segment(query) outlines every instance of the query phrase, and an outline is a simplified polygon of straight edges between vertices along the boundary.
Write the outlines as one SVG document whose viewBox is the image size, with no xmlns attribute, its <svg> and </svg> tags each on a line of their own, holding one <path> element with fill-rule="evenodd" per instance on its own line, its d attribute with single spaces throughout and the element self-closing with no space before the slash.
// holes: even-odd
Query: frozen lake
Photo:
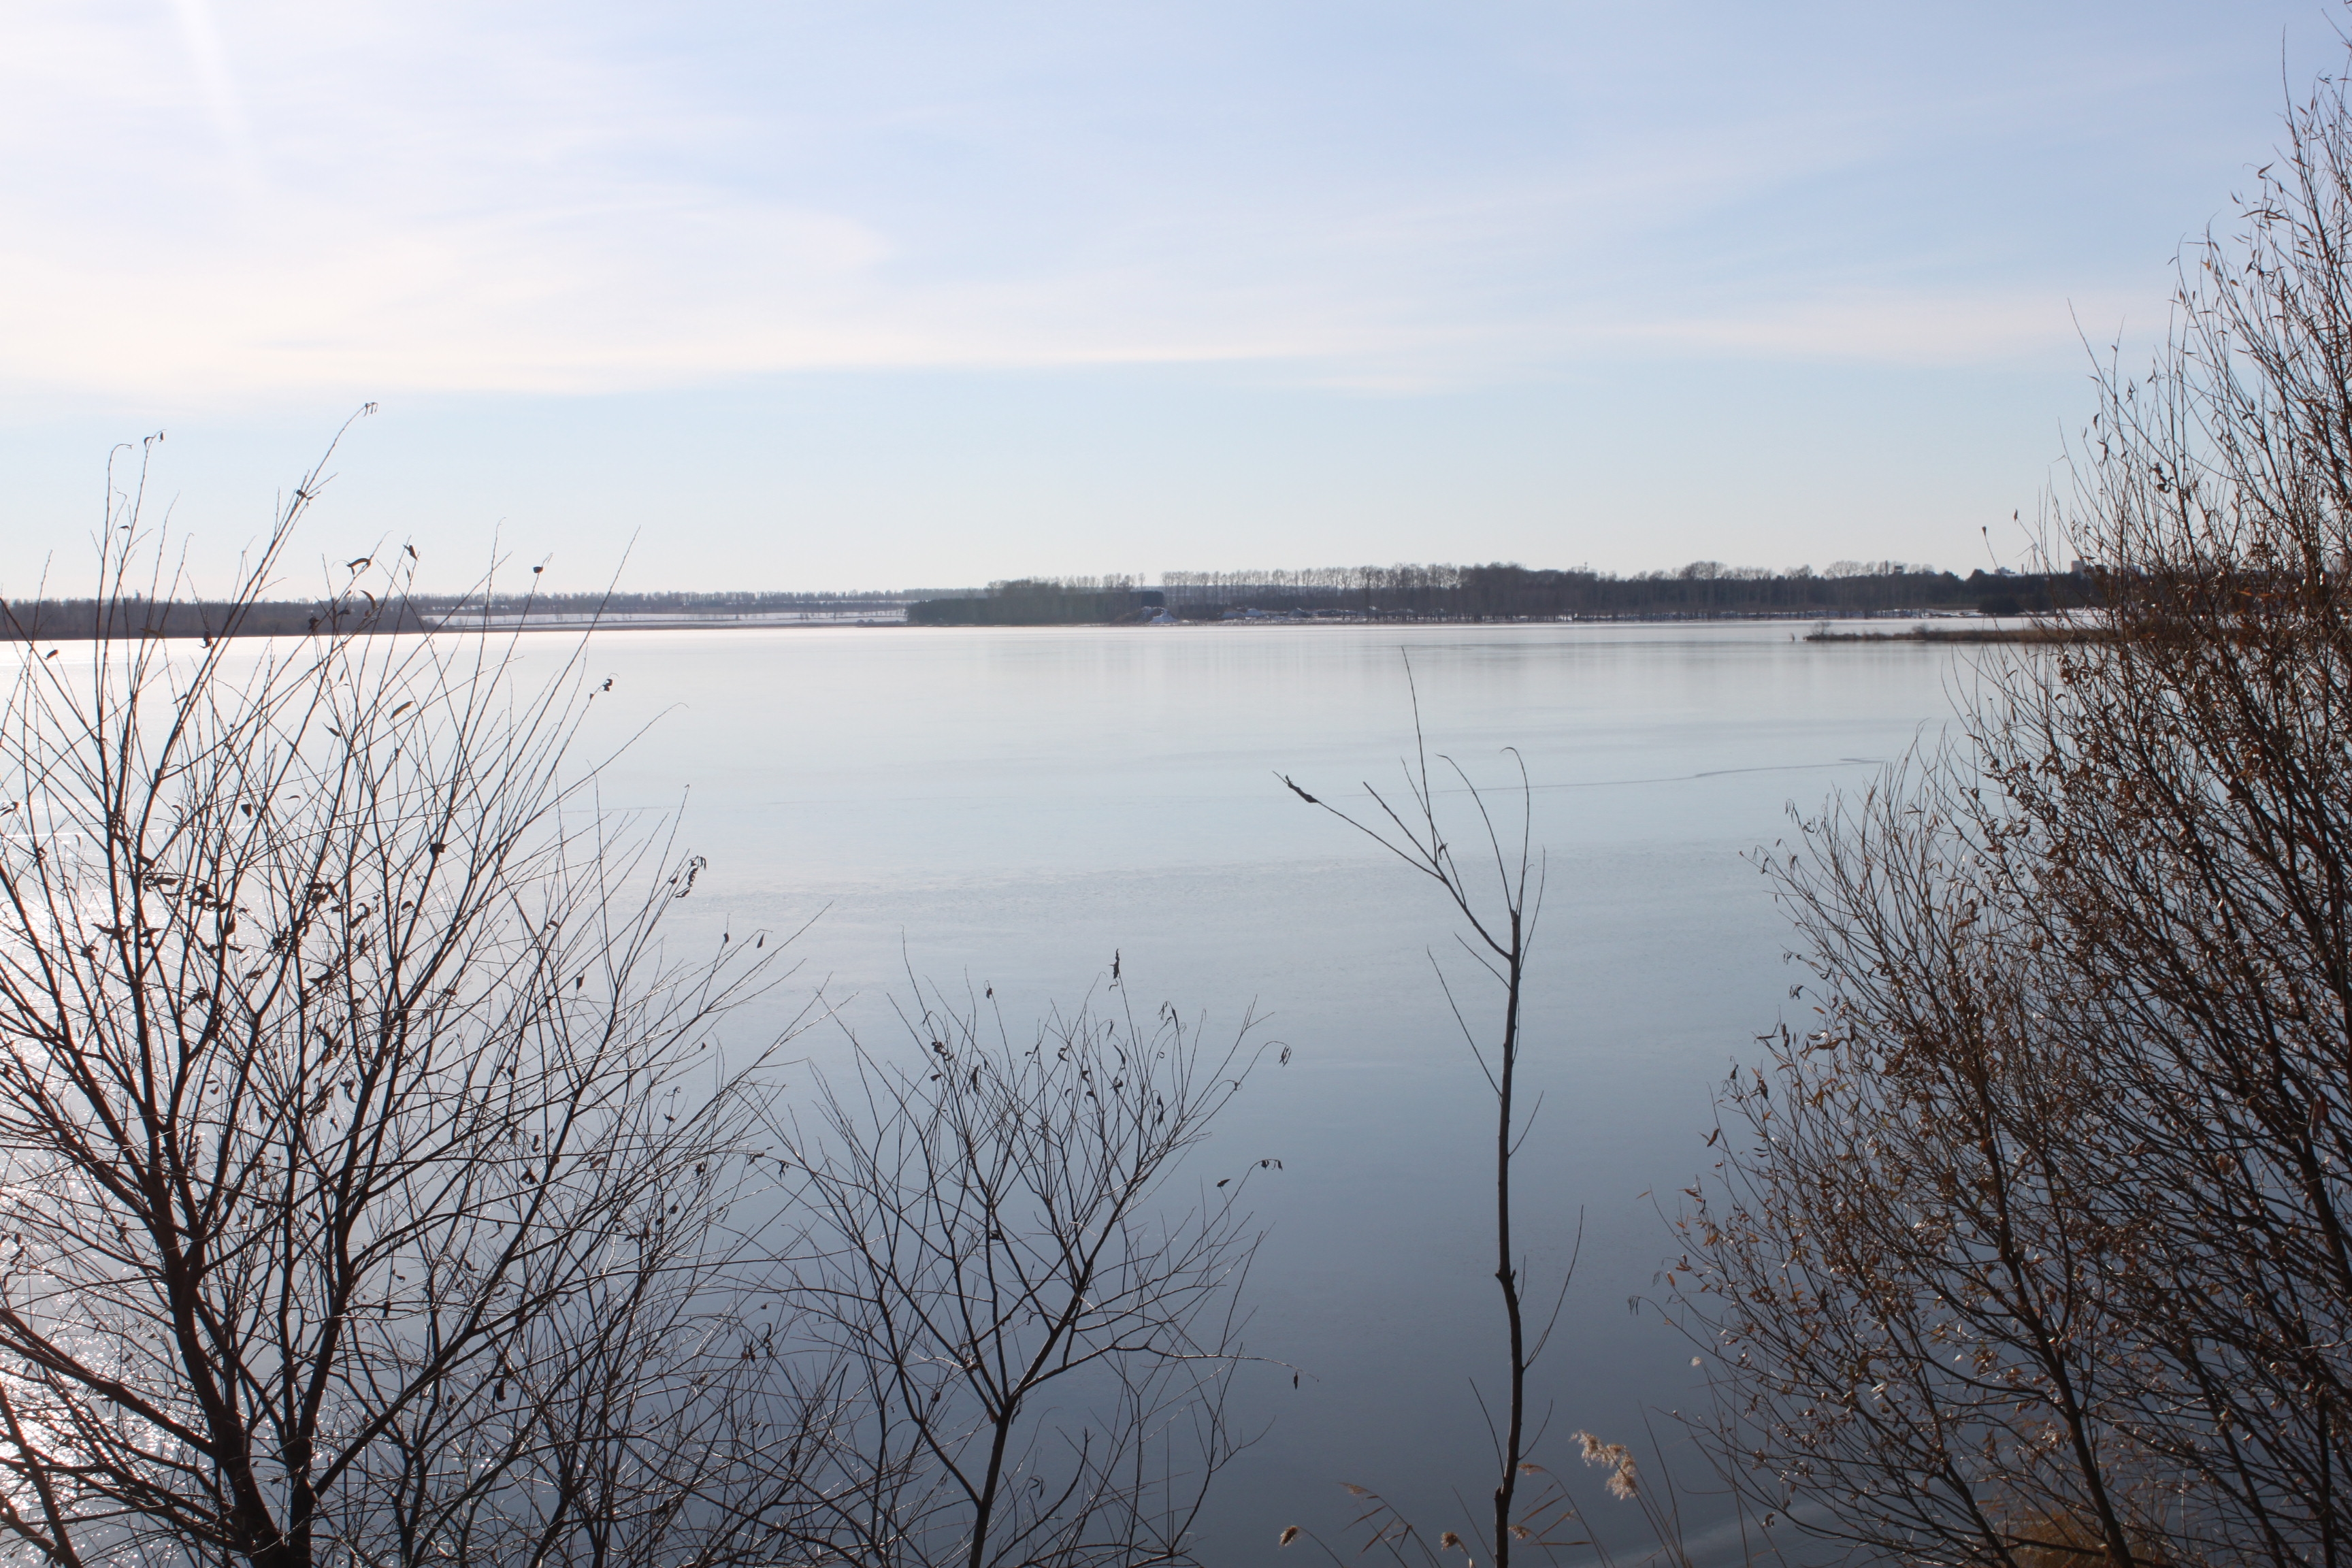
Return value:
<svg viewBox="0 0 2352 1568">
<path fill-rule="evenodd" d="M 1402 649 L 1410 650 L 1430 744 L 1491 785 L 1513 781 L 1502 747 L 1525 754 L 1551 886 L 1532 983 L 1524 1081 L 1545 1103 L 1522 1163 L 1519 1221 L 1535 1288 L 1563 1267 L 1581 1218 L 1583 1246 L 1559 1331 L 1531 1384 L 1554 1415 L 1545 1460 L 1575 1470 L 1568 1433 L 1581 1426 L 1646 1450 L 1643 1416 L 1691 1400 L 1690 1352 L 1654 1310 L 1628 1310 L 1674 1247 L 1666 1218 L 1704 1162 L 1712 1085 L 1788 1007 L 1787 932 L 1746 852 L 1785 833 L 1788 810 L 1857 786 L 1947 720 L 1979 654 L 1913 644 L 1807 645 L 1787 622 L 1670 626 L 636 631 L 600 635 L 588 655 L 604 725 L 654 725 L 608 776 L 607 804 L 686 806 L 686 837 L 712 861 L 702 886 L 736 930 L 816 923 L 802 941 L 801 994 L 820 982 L 878 1042 L 908 969 L 954 988 L 991 986 L 1014 1019 L 1100 991 L 1116 949 L 1139 1013 L 1165 1000 L 1228 1031 L 1253 1006 L 1294 1058 L 1252 1079 L 1200 1158 L 1212 1175 L 1280 1158 L 1253 1183 L 1255 1215 L 1269 1233 L 1253 1276 L 1249 1350 L 1303 1371 L 1244 1376 L 1235 1415 L 1264 1436 L 1228 1470 L 1205 1527 L 1209 1562 L 1273 1562 L 1277 1530 L 1297 1522 L 1338 1542 L 1353 1481 L 1402 1499 L 1433 1536 L 1491 1484 L 1486 1434 L 1468 1380 L 1497 1388 L 1502 1340 L 1489 1258 L 1489 1103 L 1430 970 L 1453 931 L 1433 888 L 1280 787 L 1276 773 L 1355 806 L 1360 780 L 1392 784 L 1412 737 Z M 1645 1543 L 1636 1516 L 1585 1485 L 1590 1513 L 1624 1552 Z"/>
</svg>

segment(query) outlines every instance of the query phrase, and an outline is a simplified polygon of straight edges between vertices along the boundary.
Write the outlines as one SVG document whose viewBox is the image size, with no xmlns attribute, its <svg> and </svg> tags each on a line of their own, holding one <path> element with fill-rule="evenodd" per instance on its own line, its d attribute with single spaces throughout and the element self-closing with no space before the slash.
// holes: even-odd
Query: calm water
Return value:
<svg viewBox="0 0 2352 1568">
<path fill-rule="evenodd" d="M 662 806 L 690 789 L 687 836 L 712 858 L 705 885 L 739 930 L 820 920 L 803 942 L 803 971 L 875 1027 L 906 973 L 993 987 L 1016 1018 L 1099 988 L 1118 949 L 1133 994 L 1230 1026 L 1254 1005 L 1294 1060 L 1262 1071 L 1218 1125 L 1203 1165 L 1237 1172 L 1264 1156 L 1284 1168 L 1254 1183 L 1257 1219 L 1271 1231 L 1254 1276 L 1250 1350 L 1304 1369 L 1244 1380 L 1238 1416 L 1265 1435 L 1229 1472 L 1208 1528 L 1213 1563 L 1273 1562 L 1276 1531 L 1297 1522 L 1338 1539 L 1349 1480 L 1405 1499 L 1430 1531 L 1460 1523 L 1448 1497 L 1485 1490 L 1488 1444 L 1468 1380 L 1492 1386 L 1501 1342 L 1486 1237 L 1488 1106 L 1424 956 L 1452 939 L 1433 889 L 1279 787 L 1277 770 L 1319 794 L 1349 796 L 1360 780 L 1393 781 L 1412 729 L 1401 647 L 1410 650 L 1430 741 L 1488 783 L 1507 780 L 1502 747 L 1525 753 L 1552 885 L 1532 986 L 1526 1076 L 1546 1100 L 1522 1169 L 1522 1226 L 1537 1281 L 1562 1268 L 1580 1215 L 1584 1242 L 1560 1329 L 1535 1384 L 1555 1411 L 1548 1459 L 1570 1469 L 1570 1430 L 1643 1443 L 1643 1415 L 1691 1399 L 1690 1352 L 1653 1310 L 1629 1311 L 1673 1247 L 1664 1216 L 1704 1162 L 1711 1087 L 1786 1005 L 1785 931 L 1744 852 L 1785 832 L 1787 809 L 1856 785 L 1946 719 L 1970 674 L 1968 656 L 1915 646 L 1804 645 L 1783 624 L 1696 627 L 910 629 L 612 633 L 589 656 L 615 684 L 604 721 L 658 721 L 611 776 L 608 797 Z M 1588 1487 L 1591 1514 L 1636 1549 L 1639 1521 Z"/>
</svg>

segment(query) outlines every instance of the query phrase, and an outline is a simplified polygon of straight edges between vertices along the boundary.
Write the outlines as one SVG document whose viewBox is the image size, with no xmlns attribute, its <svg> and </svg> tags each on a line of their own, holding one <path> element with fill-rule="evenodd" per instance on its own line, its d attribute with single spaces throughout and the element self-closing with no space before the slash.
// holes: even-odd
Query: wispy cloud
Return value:
<svg viewBox="0 0 2352 1568">
<path fill-rule="evenodd" d="M 210 0 L 170 0 L 193 72 L 201 89 L 235 182 L 249 198 L 258 199 L 264 185 L 263 171 L 228 58 L 224 48 Z"/>
<path fill-rule="evenodd" d="M 1662 318 L 1629 324 L 1621 332 L 1626 342 L 1810 362 L 1855 362 L 1917 365 L 1999 363 L 2045 352 L 2053 346 L 2078 347 L 2078 317 L 2105 326 L 2148 302 L 2143 298 L 2106 293 L 2072 300 L 2045 290 L 1948 290 L 1937 293 L 1861 287 L 1829 297 L 1761 303 L 1741 312 Z"/>
<path fill-rule="evenodd" d="M 1108 13 L 1072 11 L 956 28 L 930 11 L 792 12 L 772 27 L 724 10 L 685 12 L 677 35 L 646 35 L 621 11 L 370 5 L 333 11 L 261 4 L 215 16 L 207 0 L 173 0 L 168 15 L 101 0 L 34 5 L 0 77 L 0 387 L 173 404 L 457 389 L 567 393 L 687 385 L 775 372 L 854 367 L 1244 362 L 1362 387 L 1471 383 L 1601 355 L 1668 352 L 1957 363 L 2037 353 L 2072 342 L 2065 301 L 2086 286 L 2029 257 L 1972 255 L 1964 224 L 1924 222 L 1872 239 L 1866 213 L 1840 253 L 1811 232 L 1897 157 L 1935 158 L 1957 134 L 1891 91 L 1810 105 L 1762 96 L 1640 118 L 1607 70 L 1675 71 L 1597 33 L 1558 79 L 1510 72 L 1507 47 L 1423 67 L 1400 39 L 1328 102 L 1286 87 L 1282 39 L 1255 67 L 1192 54 Z"/>
</svg>

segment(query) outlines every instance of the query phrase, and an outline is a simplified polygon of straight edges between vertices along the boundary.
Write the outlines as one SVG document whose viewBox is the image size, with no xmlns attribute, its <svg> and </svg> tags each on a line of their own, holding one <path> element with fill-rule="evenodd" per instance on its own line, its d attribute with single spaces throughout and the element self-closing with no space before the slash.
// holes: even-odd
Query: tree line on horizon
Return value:
<svg viewBox="0 0 2352 1568">
<path fill-rule="evenodd" d="M 1217 619 L 1231 611 L 1346 615 L 1388 619 L 1474 620 L 1866 616 L 1924 610 L 1975 610 L 1998 616 L 2043 612 L 2087 603 L 2088 581 L 2079 574 L 1956 573 L 1892 561 L 1836 563 L 1818 573 L 1807 565 L 1779 571 L 1700 561 L 1678 568 L 1623 575 L 1587 569 L 1534 569 L 1510 563 L 1165 573 L 1156 589 L 1128 574 L 992 580 L 984 590 L 730 591 L 415 594 L 377 607 L 341 594 L 313 599 L 223 601 L 173 597 L 0 599 L 0 625 L 9 636 L 76 642 L 143 634 L 173 637 L 310 635 L 367 619 L 371 630 L 410 632 L 540 616 L 567 621 L 660 615 L 719 619 L 781 615 L 904 615 L 916 625 L 1073 625 L 1142 619 L 1163 606 L 1179 619 Z"/>
<path fill-rule="evenodd" d="M 680 591 L 638 593 L 598 592 L 560 594 L 478 590 L 465 594 L 407 594 L 379 605 L 346 592 L 311 599 L 206 599 L 199 597 L 44 598 L 0 601 L 0 630 L 9 637 L 78 642 L 142 635 L 178 637 L 299 636 L 365 626 L 372 632 L 415 632 L 541 616 L 564 621 L 657 615 L 722 619 L 747 616 L 891 614 L 937 589 L 824 592 Z"/>
<path fill-rule="evenodd" d="M 1143 618 L 1162 607 L 1178 619 L 1215 619 L 1235 611 L 1321 614 L 1389 619 L 1477 620 L 1865 616 L 1927 610 L 1973 610 L 2000 616 L 2052 611 L 2089 603 L 2089 580 L 2081 574 L 1956 573 L 1896 562 L 1837 563 L 1822 573 L 1803 565 L 1782 572 L 1700 560 L 1679 568 L 1624 575 L 1586 569 L 1539 569 L 1509 563 L 1166 573 L 1155 590 L 1129 576 L 1008 579 L 991 583 L 985 594 L 917 602 L 907 610 L 909 623 L 928 625 L 1073 625 Z"/>
</svg>

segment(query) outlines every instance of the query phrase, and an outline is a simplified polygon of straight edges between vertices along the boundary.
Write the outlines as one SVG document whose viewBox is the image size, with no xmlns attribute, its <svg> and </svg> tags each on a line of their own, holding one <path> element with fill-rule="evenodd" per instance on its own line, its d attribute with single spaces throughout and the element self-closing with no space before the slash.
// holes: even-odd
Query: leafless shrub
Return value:
<svg viewBox="0 0 2352 1568">
<path fill-rule="evenodd" d="M 2346 572 L 2352 560 L 2352 106 L 2329 80 L 2291 115 L 2286 153 L 2261 174 L 2243 233 L 2189 252 L 2170 342 L 2147 377 L 2108 376 L 2062 522 L 2074 552 L 2098 559 L 2109 638 L 2062 645 L 1997 668 L 1968 717 L 1967 743 L 1829 813 L 1771 860 L 1820 974 L 1818 1025 L 1777 1037 L 1766 1066 L 1727 1089 L 1722 1163 L 1692 1194 L 1683 1309 L 1714 1356 L 1725 1400 L 1717 1444 L 1766 1508 L 1811 1504 L 1819 1529 L 1910 1561 L 1989 1563 L 2335 1563 L 2351 1544 L 2352 1256 L 2346 1211 L 2352 1150 L 2352 637 Z"/>
<path fill-rule="evenodd" d="M 520 682 L 516 643 L 479 635 L 403 637 L 415 552 L 347 562 L 308 637 L 239 642 L 321 479 L 307 476 L 201 639 L 166 644 L 156 605 L 186 601 L 126 488 L 102 535 L 102 584 L 71 657 L 12 620 L 17 670 L 0 718 L 0 1524 L 16 1557 L 56 1563 L 460 1564 L 1135 1564 L 1187 1561 L 1193 1514 L 1234 1444 L 1223 1417 L 1249 1255 L 1237 1172 L 1171 1221 L 1156 1211 L 1171 1172 L 1255 1060 L 1246 1039 L 1208 1056 L 1176 1015 L 1056 1017 L 1023 1050 L 940 1005 L 913 1021 L 919 1071 L 860 1054 L 856 1084 L 822 1094 L 807 1140 L 779 1105 L 774 1037 L 722 1049 L 720 1021 L 780 977 L 768 933 L 720 934 L 716 953 L 674 957 L 663 930 L 706 867 L 659 827 L 604 812 L 575 743 L 594 698 L 574 647 L 535 686 Z"/>
<path fill-rule="evenodd" d="M 589 701 L 575 657 L 537 689 L 519 689 L 510 649 L 488 642 L 366 636 L 404 578 L 363 560 L 346 567 L 330 626 L 292 642 L 163 644 L 138 615 L 174 588 L 130 489 L 107 521 L 97 637 L 64 658 L 25 633 L 0 725 L 0 1519 L 20 1552 L 51 1562 L 731 1562 L 772 1554 L 756 1521 L 825 1421 L 824 1403 L 761 1376 L 742 1268 L 754 1259 L 745 1208 L 770 1051 L 720 1052 L 713 1022 L 767 980 L 775 948 L 745 941 L 714 960 L 668 957 L 661 927 L 702 862 L 595 809 L 569 752 Z M 224 615 L 260 598 L 320 479 L 299 486 Z"/>
<path fill-rule="evenodd" d="M 1255 1162 L 1202 1189 L 1172 1220 L 1158 1209 L 1180 1159 L 1202 1141 L 1211 1118 L 1242 1086 L 1255 1058 L 1246 1024 L 1233 1047 L 1203 1056 L 1193 1031 L 1169 1007 L 1144 1026 L 1124 1010 L 1052 1017 L 1024 1044 L 974 1004 L 957 1010 L 934 992 L 909 1025 L 920 1056 L 911 1068 L 857 1052 L 854 1079 L 824 1087 L 813 1122 L 782 1134 L 799 1173 L 815 1259 L 800 1282 L 815 1343 L 851 1378 L 852 1414 L 819 1484 L 829 1509 L 805 1527 L 818 1560 L 884 1568 L 922 1564 L 1118 1565 L 1191 1562 L 1190 1529 L 1213 1477 L 1236 1450 L 1224 1416 L 1225 1390 L 1240 1354 L 1236 1298 L 1255 1243 L 1236 1204 Z"/>
</svg>

